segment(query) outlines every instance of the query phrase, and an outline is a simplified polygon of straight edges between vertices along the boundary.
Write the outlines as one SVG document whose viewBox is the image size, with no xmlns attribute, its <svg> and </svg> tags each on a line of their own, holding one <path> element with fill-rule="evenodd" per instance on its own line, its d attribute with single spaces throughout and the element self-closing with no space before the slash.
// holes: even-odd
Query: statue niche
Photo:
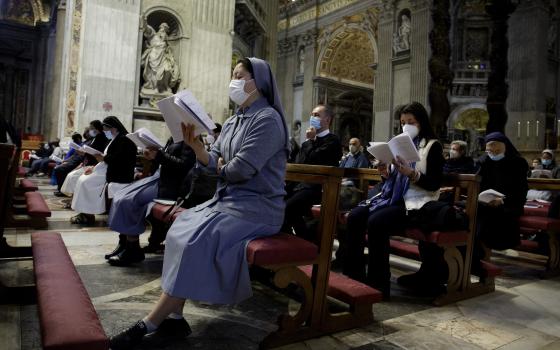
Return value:
<svg viewBox="0 0 560 350">
<path fill-rule="evenodd" d="M 409 10 L 405 9 L 399 13 L 398 20 L 398 26 L 396 32 L 393 33 L 393 51 L 394 55 L 410 51 L 410 40 L 412 27 L 411 26 L 411 16 Z"/>
<path fill-rule="evenodd" d="M 157 31 L 148 23 L 148 19 L 144 17 L 143 24 L 143 34 L 145 39 L 144 49 L 141 56 L 142 76 L 142 83 L 140 91 L 140 95 L 144 106 L 148 104 L 155 108 L 155 102 L 173 94 L 180 81 L 180 70 L 169 42 L 171 34 L 176 32 L 177 29 L 171 30 L 170 24 L 166 22 L 160 22 Z"/>
</svg>

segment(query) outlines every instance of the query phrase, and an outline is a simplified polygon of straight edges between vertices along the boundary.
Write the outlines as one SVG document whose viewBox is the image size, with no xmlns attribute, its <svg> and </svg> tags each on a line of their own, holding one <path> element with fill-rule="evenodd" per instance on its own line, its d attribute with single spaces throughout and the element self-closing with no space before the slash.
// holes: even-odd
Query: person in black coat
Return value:
<svg viewBox="0 0 560 350">
<path fill-rule="evenodd" d="M 108 183 L 119 183 L 124 184 L 131 183 L 134 178 L 134 170 L 136 163 L 136 156 L 137 148 L 133 141 L 125 136 L 129 133 L 116 116 L 109 116 L 103 120 L 103 131 L 106 137 L 111 140 L 104 153 L 95 155 L 96 162 L 103 163 L 97 165 L 92 169 L 88 169 L 79 178 L 75 188 L 72 203 L 72 209 L 80 213 L 71 219 L 71 222 L 75 224 L 93 224 L 95 220 L 95 214 L 100 214 L 106 211 L 105 193 Z"/>
<path fill-rule="evenodd" d="M 303 164 L 332 166 L 337 167 L 342 156 L 341 144 L 339 138 L 334 134 L 330 133 L 329 127 L 334 117 L 332 110 L 327 105 L 318 105 L 312 110 L 310 121 L 310 127 L 306 132 L 307 141 L 303 142 L 295 160 L 295 164 Z M 288 183 L 286 187 L 287 194 L 284 224 L 282 228 L 283 232 L 290 232 L 294 231 L 296 235 L 309 240 L 314 240 L 314 233 L 306 227 L 304 216 L 311 216 L 311 207 L 315 204 L 320 204 L 321 200 L 322 188 L 320 184 L 298 183 Z"/>
<path fill-rule="evenodd" d="M 483 255 L 480 242 L 492 249 L 502 250 L 516 247 L 520 242 L 520 233 L 518 219 L 523 213 L 528 189 L 527 175 L 528 167 L 527 161 L 523 158 L 507 137 L 502 132 L 494 132 L 486 135 L 486 154 L 479 159 L 481 180 L 480 191 L 492 189 L 506 195 L 503 199 L 497 198 L 487 204 L 479 203 L 477 214 L 478 231 L 473 260 L 473 269 L 476 270 Z"/>
<path fill-rule="evenodd" d="M 185 180 L 187 174 L 197 161 L 194 151 L 182 141 L 174 144 L 171 137 L 163 149 L 151 148 L 144 149 L 145 158 L 154 162 L 154 167 L 159 169 L 154 175 L 135 182 L 115 194 L 109 216 L 108 224 L 111 229 L 120 233 L 118 246 L 105 257 L 111 265 L 120 266 L 126 266 L 144 260 L 144 254 L 139 245 L 139 235 L 145 231 L 145 217 L 150 203 L 155 199 L 176 200 L 188 193 L 189 187 Z M 152 234 L 149 241 L 151 246 L 148 250 L 158 247 L 165 237 L 165 232 L 161 232 L 159 223 L 154 221 Z"/>
</svg>

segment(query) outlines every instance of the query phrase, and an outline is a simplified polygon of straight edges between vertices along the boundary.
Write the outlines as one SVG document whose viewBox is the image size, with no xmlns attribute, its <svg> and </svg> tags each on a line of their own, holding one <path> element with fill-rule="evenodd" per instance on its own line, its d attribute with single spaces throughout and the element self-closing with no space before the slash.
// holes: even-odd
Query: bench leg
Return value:
<svg viewBox="0 0 560 350">
<path fill-rule="evenodd" d="M 464 271 L 464 259 L 462 255 L 456 247 L 452 246 L 450 247 L 446 247 L 444 253 L 444 258 L 447 264 L 449 273 L 448 274 L 447 289 L 447 293 L 451 293 L 457 291 L 461 285 L 463 277 Z"/>
<path fill-rule="evenodd" d="M 275 347 L 287 344 L 317 336 L 319 333 L 311 329 L 306 323 L 310 319 L 313 300 L 313 287 L 309 278 L 303 271 L 294 266 L 283 268 L 276 271 L 273 282 L 276 286 L 282 289 L 288 287 L 289 284 L 294 283 L 302 288 L 304 293 L 304 298 L 298 311 L 295 315 L 284 314 L 279 316 L 278 321 L 278 330 L 267 335 L 261 343 L 260 348 L 268 348 Z"/>
<path fill-rule="evenodd" d="M 560 243 L 558 239 L 558 232 L 548 232 L 549 255 L 546 266 L 546 272 L 544 277 L 550 277 L 556 275 L 560 273 Z"/>
</svg>

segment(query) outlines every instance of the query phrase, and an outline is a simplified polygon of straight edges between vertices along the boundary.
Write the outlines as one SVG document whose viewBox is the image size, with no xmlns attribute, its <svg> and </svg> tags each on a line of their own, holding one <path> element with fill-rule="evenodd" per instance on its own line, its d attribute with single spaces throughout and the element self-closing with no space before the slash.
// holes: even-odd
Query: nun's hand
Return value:
<svg viewBox="0 0 560 350">
<path fill-rule="evenodd" d="M 187 124 L 181 123 L 181 125 L 184 143 L 190 146 L 197 154 L 199 150 L 204 149 L 204 145 L 201 141 L 199 137 L 195 136 L 195 126 L 192 124 Z"/>
<path fill-rule="evenodd" d="M 219 157 L 217 164 L 217 171 L 218 175 L 220 173 L 222 168 L 225 164 L 225 162 L 223 158 L 221 157 Z"/>
<path fill-rule="evenodd" d="M 196 155 L 197 159 L 202 165 L 207 166 L 209 162 L 209 155 L 205 148 L 201 138 L 195 135 L 195 126 L 192 124 L 187 124 L 181 123 L 181 127 L 183 136 L 183 140 L 185 144 L 192 148 Z"/>
</svg>

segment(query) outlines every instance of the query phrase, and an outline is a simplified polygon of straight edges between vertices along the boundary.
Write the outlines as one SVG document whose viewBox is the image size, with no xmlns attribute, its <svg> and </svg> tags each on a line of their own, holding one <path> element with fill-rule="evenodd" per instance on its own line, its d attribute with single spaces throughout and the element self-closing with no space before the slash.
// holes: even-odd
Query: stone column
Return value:
<svg viewBox="0 0 560 350">
<path fill-rule="evenodd" d="M 66 1 L 62 0 L 57 8 L 56 17 L 55 33 L 51 33 L 51 38 L 49 38 L 49 46 L 54 46 L 54 55 L 52 63 L 48 66 L 47 81 L 45 92 L 45 121 L 46 119 L 45 135 L 48 135 L 48 140 L 58 136 L 60 108 L 59 102 L 61 97 L 62 67 L 62 60 L 64 44 L 64 38 L 66 34 L 65 20 L 66 14 Z"/>
<path fill-rule="evenodd" d="M 546 106 L 546 80 L 548 71 L 547 35 L 549 22 L 548 13 L 548 8 L 544 1 L 523 1 L 509 19 L 508 37 L 510 45 L 508 53 L 508 64 L 507 81 L 509 85 L 509 92 L 506 103 L 508 115 L 506 127 L 506 132 L 512 139 L 517 147 L 524 151 L 539 152 L 544 146 L 545 134 L 544 130 Z M 517 139 L 517 126 L 517 122 L 521 122 L 521 137 Z M 539 120 L 540 131 L 537 138 L 536 125 Z M 529 131 L 527 134 L 527 123 L 529 123 Z"/>
<path fill-rule="evenodd" d="M 318 47 L 317 43 L 318 31 L 315 27 L 305 32 L 300 39 L 300 44 L 305 46 L 305 67 L 303 85 L 303 93 L 302 114 L 310 113 L 314 106 L 317 102 L 314 98 L 314 87 L 313 78 L 315 75 L 315 67 L 318 60 Z M 294 51 L 293 55 L 295 55 L 295 62 L 297 62 L 298 49 L 296 48 Z M 294 63 L 294 69 L 299 69 L 295 65 Z"/>
<path fill-rule="evenodd" d="M 190 41 L 189 52 L 185 52 L 187 74 L 189 81 L 185 82 L 185 87 L 191 90 L 207 111 L 213 115 L 215 121 L 222 122 L 229 117 L 228 108 L 229 104 L 228 87 L 231 76 L 232 42 L 232 33 L 234 26 L 235 0 L 193 0 L 192 35 Z"/>
<path fill-rule="evenodd" d="M 421 103 L 428 108 L 428 90 L 429 78 L 428 63 L 431 52 L 429 45 L 429 34 L 431 27 L 431 17 L 430 12 L 431 0 L 418 0 L 411 3 L 411 44 L 410 42 L 411 49 L 410 53 L 411 61 L 411 101 L 416 101 Z"/>
<path fill-rule="evenodd" d="M 394 1 L 385 1 L 378 25 L 378 61 L 375 78 L 374 99 L 374 118 L 372 128 L 373 139 L 377 141 L 385 141 L 391 136 L 392 122 L 392 80 L 392 48 L 393 22 L 395 8 Z"/>
</svg>

